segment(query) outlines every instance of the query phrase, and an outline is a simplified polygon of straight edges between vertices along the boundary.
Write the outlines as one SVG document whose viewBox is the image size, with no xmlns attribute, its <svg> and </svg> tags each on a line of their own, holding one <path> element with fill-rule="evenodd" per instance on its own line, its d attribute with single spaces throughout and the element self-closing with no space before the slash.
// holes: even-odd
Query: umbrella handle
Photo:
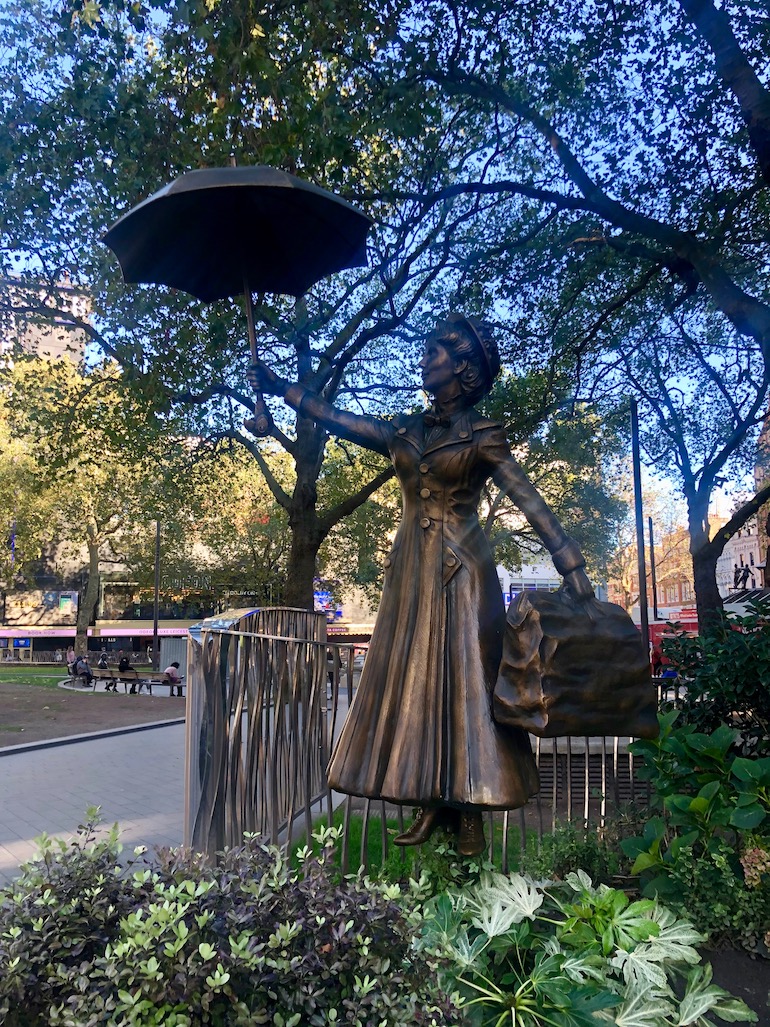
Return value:
<svg viewBox="0 0 770 1027">
<path fill-rule="evenodd" d="M 258 392 L 255 397 L 254 412 L 253 418 L 249 418 L 245 423 L 246 427 L 258 437 L 265 437 L 271 434 L 273 427 L 273 421 L 264 399 L 262 393 Z"/>
</svg>

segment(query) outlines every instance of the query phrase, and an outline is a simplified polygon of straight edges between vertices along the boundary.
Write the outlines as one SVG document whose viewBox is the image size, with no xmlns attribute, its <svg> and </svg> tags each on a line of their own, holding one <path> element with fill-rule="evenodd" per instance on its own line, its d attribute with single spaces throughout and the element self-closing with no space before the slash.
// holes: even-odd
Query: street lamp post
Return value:
<svg viewBox="0 0 770 1027">
<path fill-rule="evenodd" d="M 160 570 L 160 556 L 161 528 L 160 519 L 156 519 L 155 559 L 154 568 L 154 593 L 153 616 L 153 634 L 152 667 L 153 671 L 159 671 L 159 632 L 158 628 L 159 612 Z"/>
<path fill-rule="evenodd" d="M 645 546 L 641 480 L 641 471 L 638 414 L 637 400 L 631 399 L 632 456 L 636 531 L 638 564 L 640 620 L 641 632 L 645 647 L 649 651 L 649 636 L 648 603 L 646 581 Z"/>
</svg>

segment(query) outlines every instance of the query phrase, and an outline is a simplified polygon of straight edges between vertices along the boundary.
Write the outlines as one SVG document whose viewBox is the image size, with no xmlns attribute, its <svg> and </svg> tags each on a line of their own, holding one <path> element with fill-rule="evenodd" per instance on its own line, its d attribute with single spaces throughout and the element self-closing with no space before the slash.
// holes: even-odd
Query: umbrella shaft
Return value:
<svg viewBox="0 0 770 1027">
<path fill-rule="evenodd" d="M 244 280 L 244 297 L 248 328 L 250 350 L 252 362 L 256 362 L 258 358 L 257 353 L 256 334 L 253 305 L 251 289 L 247 277 Z"/>
</svg>

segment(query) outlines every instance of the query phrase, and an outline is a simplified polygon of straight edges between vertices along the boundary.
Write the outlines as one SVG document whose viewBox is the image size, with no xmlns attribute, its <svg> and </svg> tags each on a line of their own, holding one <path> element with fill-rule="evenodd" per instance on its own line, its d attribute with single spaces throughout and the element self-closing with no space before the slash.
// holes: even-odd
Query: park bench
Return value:
<svg viewBox="0 0 770 1027">
<path fill-rule="evenodd" d="M 124 692 L 128 692 L 128 685 L 131 685 L 131 690 L 136 692 L 138 687 L 146 686 L 151 695 L 153 686 L 164 685 L 169 688 L 169 695 L 172 695 L 172 684 L 168 675 L 164 672 L 141 672 L 134 669 L 123 671 L 110 667 L 104 669 L 98 668 L 92 668 L 94 690 L 96 690 L 97 682 L 104 682 L 106 688 L 110 685 L 117 690 L 117 685 L 123 685 Z M 180 685 L 184 689 L 184 680 Z"/>
</svg>

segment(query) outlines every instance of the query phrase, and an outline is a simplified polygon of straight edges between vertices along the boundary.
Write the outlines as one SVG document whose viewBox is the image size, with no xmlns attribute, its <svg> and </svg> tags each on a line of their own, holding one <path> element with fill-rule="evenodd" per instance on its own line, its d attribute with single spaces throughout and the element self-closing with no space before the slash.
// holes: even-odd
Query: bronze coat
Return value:
<svg viewBox="0 0 770 1027">
<path fill-rule="evenodd" d="M 528 735 L 520 728 L 499 726 L 492 715 L 492 697 L 501 657 L 505 612 L 492 551 L 476 515 L 481 492 L 490 477 L 517 504 L 553 555 L 571 540 L 511 454 L 502 427 L 469 408 L 452 415 L 448 427 L 427 427 L 422 413 L 387 421 L 341 411 L 297 384 L 285 392 L 285 402 L 344 438 L 391 457 L 401 487 L 402 517 L 387 564 L 381 604 L 370 648 L 350 711 L 329 765 L 329 784 L 339 792 L 418 805 L 446 805 L 514 809 L 537 792 L 539 783 Z M 555 556 L 556 570 L 564 570 L 562 557 Z"/>
<path fill-rule="evenodd" d="M 329 765 L 329 783 L 336 791 L 418 805 L 446 804 L 460 807 L 517 808 L 538 790 L 538 778 L 527 734 L 522 729 L 499 726 L 492 717 L 492 694 L 501 658 L 505 613 L 494 560 L 476 513 L 482 488 L 490 477 L 519 505 L 553 554 L 569 539 L 510 453 L 502 427 L 468 408 L 452 416 L 448 427 L 425 427 L 422 413 L 387 421 L 342 412 L 295 386 L 286 398 L 334 432 L 390 456 L 402 488 L 403 515 L 386 567 L 383 593 L 372 640 L 357 692 Z"/>
</svg>

